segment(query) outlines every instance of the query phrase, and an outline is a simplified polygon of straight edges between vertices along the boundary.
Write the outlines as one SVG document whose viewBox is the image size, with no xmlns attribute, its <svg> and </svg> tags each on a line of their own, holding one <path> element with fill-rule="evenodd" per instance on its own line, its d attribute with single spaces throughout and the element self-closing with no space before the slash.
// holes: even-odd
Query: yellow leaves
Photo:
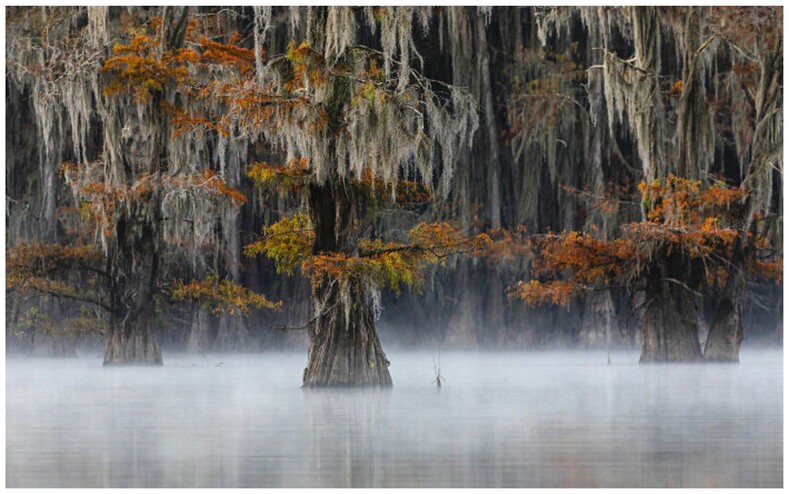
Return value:
<svg viewBox="0 0 789 494">
<path fill-rule="evenodd" d="M 264 255 L 273 260 L 278 273 L 292 274 L 296 267 L 301 265 L 302 273 L 316 285 L 328 280 L 354 280 L 387 287 L 396 292 L 403 286 L 419 286 L 421 279 L 421 271 L 429 264 L 443 261 L 448 256 L 464 252 L 476 252 L 491 244 L 490 236 L 484 234 L 468 237 L 447 223 L 420 224 L 409 232 L 410 243 L 386 242 L 380 239 L 361 239 L 358 243 L 356 252 L 323 252 L 313 255 L 314 232 L 308 217 L 303 214 L 297 214 L 266 227 L 263 232 L 263 238 L 245 246 L 244 252 L 247 256 Z"/>
<path fill-rule="evenodd" d="M 449 223 L 421 223 L 409 232 L 410 243 L 386 242 L 379 239 L 365 239 L 359 242 L 357 255 L 350 255 L 343 253 L 324 253 L 306 258 L 302 264 L 305 274 L 315 283 L 320 283 L 327 279 L 351 279 L 360 280 L 379 286 L 385 286 L 398 293 L 401 286 L 419 287 L 422 281 L 421 272 L 430 264 L 441 262 L 451 255 L 468 252 L 476 252 L 489 245 L 492 240 L 485 234 L 467 237 Z"/>
<path fill-rule="evenodd" d="M 268 226 L 263 229 L 263 238 L 244 246 L 244 254 L 249 257 L 263 254 L 273 260 L 278 274 L 292 274 L 295 268 L 299 265 L 311 254 L 314 241 L 314 234 L 311 223 L 307 215 L 299 213 Z"/>
<path fill-rule="evenodd" d="M 281 308 L 283 302 L 272 302 L 263 295 L 252 291 L 245 287 L 229 279 L 219 280 L 213 275 L 201 281 L 191 280 L 188 284 L 178 280 L 170 291 L 171 298 L 176 301 L 186 301 L 199 303 L 210 309 L 213 314 L 247 315 L 252 308 L 263 310 L 277 310 Z"/>
<path fill-rule="evenodd" d="M 352 256 L 342 253 L 319 254 L 306 258 L 302 264 L 302 269 L 305 275 L 315 284 L 320 284 L 326 281 L 338 280 L 343 281 L 349 280 L 360 281 L 391 289 L 394 293 L 399 293 L 401 286 L 419 287 L 421 281 L 420 270 L 424 265 L 425 257 L 415 257 L 408 249 L 398 250 L 402 247 L 396 247 L 389 251 L 383 251 L 365 256 Z"/>
<path fill-rule="evenodd" d="M 310 53 L 310 46 L 307 40 L 303 40 L 298 46 L 294 40 L 289 42 L 286 53 L 286 59 L 290 61 L 295 64 L 301 64 L 306 63 L 307 57 Z"/>
<path fill-rule="evenodd" d="M 303 41 L 297 45 L 295 41 L 291 41 L 288 46 L 285 58 L 290 64 L 291 76 L 283 84 L 282 88 L 287 93 L 292 93 L 298 90 L 307 88 L 308 85 L 319 86 L 326 84 L 328 81 L 328 73 L 322 62 L 323 60 L 319 53 L 313 50 L 307 41 Z"/>
<path fill-rule="evenodd" d="M 247 175 L 256 185 L 264 187 L 273 186 L 287 190 L 298 188 L 302 185 L 303 178 L 309 175 L 309 160 L 305 158 L 289 160 L 285 165 L 278 166 L 264 162 L 250 164 Z"/>
</svg>

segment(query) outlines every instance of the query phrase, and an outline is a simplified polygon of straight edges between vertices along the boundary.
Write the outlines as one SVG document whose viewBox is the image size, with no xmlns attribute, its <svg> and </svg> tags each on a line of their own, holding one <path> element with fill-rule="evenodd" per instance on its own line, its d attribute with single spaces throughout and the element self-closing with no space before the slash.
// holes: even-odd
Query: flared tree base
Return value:
<svg viewBox="0 0 789 494">
<path fill-rule="evenodd" d="M 163 365 L 162 354 L 155 336 L 151 330 L 138 330 L 132 332 L 127 336 L 121 331 L 113 331 L 108 337 L 106 345 L 103 366 L 121 365 Z"/>
<path fill-rule="evenodd" d="M 389 362 L 386 358 L 377 335 L 369 303 L 362 287 L 352 282 L 344 283 L 334 281 L 313 288 L 313 301 L 317 316 L 309 328 L 309 348 L 308 365 L 305 369 L 303 379 L 303 387 L 308 388 L 343 387 L 392 387 L 392 382 L 388 368 Z"/>
</svg>

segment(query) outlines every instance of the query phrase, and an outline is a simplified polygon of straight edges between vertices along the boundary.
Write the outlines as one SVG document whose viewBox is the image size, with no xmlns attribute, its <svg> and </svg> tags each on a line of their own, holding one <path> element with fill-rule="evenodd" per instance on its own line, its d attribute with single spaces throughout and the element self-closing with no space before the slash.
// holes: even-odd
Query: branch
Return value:
<svg viewBox="0 0 789 494">
<path fill-rule="evenodd" d="M 94 305 L 102 308 L 108 312 L 113 312 L 112 308 L 108 305 L 101 301 L 87 296 L 83 296 L 59 291 L 55 289 L 48 289 L 33 284 L 30 288 L 40 293 L 62 298 L 73 300 Z"/>
<path fill-rule="evenodd" d="M 696 55 L 700 54 L 716 37 L 716 35 L 713 35 L 705 41 L 696 51 Z"/>
<path fill-rule="evenodd" d="M 698 292 L 689 287 L 688 285 L 680 281 L 673 278 L 661 278 L 657 281 L 665 281 L 669 282 L 674 283 L 684 288 L 693 294 L 699 297 L 702 297 L 701 293 Z"/>
</svg>

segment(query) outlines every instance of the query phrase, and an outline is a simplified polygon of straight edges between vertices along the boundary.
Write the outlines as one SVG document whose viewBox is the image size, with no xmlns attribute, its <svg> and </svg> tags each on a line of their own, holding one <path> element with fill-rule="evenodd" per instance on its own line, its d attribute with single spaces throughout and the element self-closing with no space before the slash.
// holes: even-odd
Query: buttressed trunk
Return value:
<svg viewBox="0 0 789 494">
<path fill-rule="evenodd" d="M 110 331 L 107 337 L 104 360 L 104 365 L 137 364 L 162 365 L 163 361 L 161 352 L 153 329 L 155 317 L 152 300 L 150 302 L 142 301 L 131 310 L 127 316 L 116 315 L 110 318 Z"/>
<path fill-rule="evenodd" d="M 644 312 L 642 349 L 640 362 L 658 362 L 697 361 L 702 358 L 698 335 L 697 310 L 695 296 L 691 291 L 694 284 L 690 279 L 694 274 L 689 272 L 688 265 L 678 253 L 670 256 L 658 256 L 647 277 L 646 292 L 646 306 Z"/>
<path fill-rule="evenodd" d="M 732 260 L 734 267 L 730 272 L 709 331 L 704 351 L 704 359 L 709 361 L 728 362 L 738 362 L 740 345 L 743 338 L 742 319 L 742 310 L 745 291 L 745 282 L 742 272 L 742 260 L 739 256 Z"/>
<path fill-rule="evenodd" d="M 369 301 L 363 285 L 358 281 L 353 279 L 341 281 L 336 279 L 314 284 L 312 290 L 314 314 L 308 330 L 309 345 L 308 364 L 304 371 L 303 382 L 304 387 L 362 386 L 389 387 L 392 383 L 388 368 L 389 363 L 383 351 L 377 334 Z M 351 191 L 334 182 L 321 185 L 313 185 L 310 189 L 310 211 L 316 240 L 312 252 L 352 252 L 351 245 L 356 215 L 350 195 Z"/>
<path fill-rule="evenodd" d="M 352 278 L 348 280 L 325 280 L 312 286 L 313 320 L 309 323 L 308 336 L 309 342 L 308 365 L 304 372 L 303 387 L 362 386 L 391 387 L 388 363 L 377 336 L 369 300 L 361 282 Z M 323 183 L 312 181 L 308 191 L 309 212 L 315 236 L 312 254 L 329 253 L 344 253 L 350 255 L 354 254 L 362 214 L 359 210 L 361 202 L 347 182 L 335 169 L 328 169 Z M 341 116 L 352 95 L 348 81 L 341 78 L 330 78 L 330 95 L 326 104 L 328 135 L 339 139 L 344 133 L 344 123 Z M 308 37 L 311 45 L 321 54 L 326 41 L 325 31 L 328 9 L 323 7 L 313 7 L 309 16 Z M 328 163 L 336 163 L 347 158 L 338 155 L 336 141 L 329 145 Z"/>
<path fill-rule="evenodd" d="M 109 259 L 112 269 L 113 277 L 111 293 L 113 312 L 110 318 L 109 334 L 107 334 L 104 365 L 121 364 L 146 364 L 159 365 L 163 364 L 162 355 L 155 334 L 155 310 L 154 287 L 160 260 L 156 231 L 157 218 L 145 215 L 147 207 L 157 207 L 157 194 L 154 194 L 150 204 L 140 204 L 133 208 L 119 220 L 116 226 L 117 240 Z"/>
<path fill-rule="evenodd" d="M 309 327 L 309 350 L 308 365 L 304 372 L 303 387 L 323 387 L 362 386 L 387 387 L 393 385 L 388 369 L 389 362 L 386 358 L 377 335 L 371 309 L 363 289 L 358 282 L 333 280 L 314 286 L 312 295 L 317 317 Z"/>
</svg>

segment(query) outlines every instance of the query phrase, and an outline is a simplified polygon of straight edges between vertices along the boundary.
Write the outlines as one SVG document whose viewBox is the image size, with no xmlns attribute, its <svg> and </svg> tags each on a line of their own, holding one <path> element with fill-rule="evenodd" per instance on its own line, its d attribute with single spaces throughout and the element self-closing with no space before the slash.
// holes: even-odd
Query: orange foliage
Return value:
<svg viewBox="0 0 789 494">
<path fill-rule="evenodd" d="M 666 92 L 667 96 L 674 97 L 679 97 L 682 95 L 683 87 L 683 82 L 681 79 L 676 81 L 672 87 L 667 91 Z"/>
<path fill-rule="evenodd" d="M 35 242 L 14 246 L 6 251 L 6 288 L 24 294 L 31 291 L 73 298 L 92 303 L 100 299 L 93 292 L 92 285 L 95 285 L 95 275 L 101 273 L 100 267 L 103 259 L 102 253 L 94 246 L 84 245 L 73 246 Z M 92 277 L 84 281 L 83 285 L 78 290 L 71 282 L 73 277 L 81 272 L 92 273 Z"/>
<path fill-rule="evenodd" d="M 232 67 L 244 76 L 255 69 L 255 55 L 253 50 L 244 48 L 238 45 L 241 38 L 238 32 L 234 32 L 231 36 L 227 43 L 223 44 L 212 40 L 206 37 L 201 37 L 199 42 L 203 50 L 198 61 L 200 64 L 212 64 L 222 66 Z M 265 51 L 262 55 L 265 62 Z"/>
<path fill-rule="evenodd" d="M 368 281 L 378 286 L 386 286 L 397 293 L 402 285 L 419 287 L 422 281 L 421 272 L 427 265 L 440 262 L 452 255 L 469 252 L 479 252 L 490 245 L 491 241 L 489 235 L 483 234 L 470 237 L 463 235 L 457 228 L 445 223 L 421 223 L 409 231 L 410 243 L 386 242 L 379 240 L 361 240 L 357 256 L 344 253 L 324 253 L 306 258 L 302 264 L 303 272 L 315 283 L 321 283 L 327 280 L 341 280 L 352 279 Z"/>
<path fill-rule="evenodd" d="M 386 242 L 379 239 L 361 239 L 356 253 L 337 252 L 323 252 L 313 255 L 314 234 L 310 221 L 304 214 L 298 214 L 265 228 L 263 238 L 246 246 L 244 250 L 247 256 L 263 254 L 274 260 L 278 272 L 291 274 L 298 265 L 304 274 L 315 284 L 337 280 L 342 281 L 353 280 L 371 283 L 377 286 L 385 286 L 396 292 L 404 285 L 418 287 L 421 282 L 421 272 L 428 264 L 440 262 L 451 255 L 467 252 L 479 252 L 491 244 L 490 237 L 485 234 L 469 237 L 447 223 L 419 224 L 409 232 L 410 243 Z"/>
<path fill-rule="evenodd" d="M 521 282 L 511 289 L 512 294 L 532 305 L 542 305 L 548 303 L 565 304 L 568 299 L 596 286 L 611 284 L 626 285 L 637 279 L 655 258 L 664 257 L 680 251 L 690 259 L 703 260 L 706 285 L 723 287 L 732 266 L 725 260 L 732 257 L 735 248 L 742 248 L 748 255 L 746 266 L 749 273 L 778 282 L 782 280 L 782 260 L 773 255 L 774 251 L 765 237 L 749 233 L 745 234 L 733 226 L 745 197 L 743 190 L 716 183 L 703 190 L 700 182 L 669 175 L 664 180 L 647 184 L 642 182 L 639 186 L 647 220 L 621 226 L 619 239 L 603 240 L 586 233 L 572 232 L 532 236 L 526 245 L 534 255 L 532 272 L 535 279 L 528 283 Z M 755 252 L 766 252 L 763 258 L 755 258 Z M 738 239 L 743 245 L 737 247 Z"/>
<path fill-rule="evenodd" d="M 783 259 L 781 258 L 763 260 L 755 258 L 751 258 L 746 266 L 749 273 L 762 279 L 772 281 L 776 284 L 780 284 L 782 282 L 783 270 Z"/>
<path fill-rule="evenodd" d="M 539 252 L 533 262 L 533 271 L 536 276 L 544 276 L 556 273 L 571 273 L 576 282 L 589 284 L 601 282 L 626 275 L 631 264 L 642 258 L 646 254 L 639 249 L 639 245 L 631 239 L 602 240 L 587 234 L 572 231 L 556 235 L 536 236 L 532 238 L 532 250 Z"/>
<path fill-rule="evenodd" d="M 273 302 L 267 299 L 264 295 L 256 293 L 243 286 L 238 284 L 231 280 L 225 279 L 220 281 L 215 277 L 209 277 L 203 281 L 193 280 L 188 283 L 180 281 L 176 282 L 170 293 L 173 300 L 178 301 L 189 301 L 199 303 L 210 309 L 213 314 L 247 315 L 251 308 L 262 309 L 273 309 L 277 310 L 281 308 L 283 302 Z"/>
<path fill-rule="evenodd" d="M 147 28 L 142 32 L 133 34 L 128 44 L 116 44 L 113 49 L 113 56 L 103 63 L 102 71 L 110 73 L 114 78 L 104 89 L 104 94 L 109 97 L 124 93 L 132 93 L 138 101 L 145 102 L 150 98 L 152 92 L 160 92 L 168 84 L 185 82 L 189 76 L 188 62 L 196 62 L 199 58 L 197 53 L 190 49 L 184 48 L 161 52 L 161 17 L 151 18 Z"/>
<path fill-rule="evenodd" d="M 528 239 L 528 232 L 524 226 L 518 226 L 514 230 L 510 230 L 503 228 L 499 228 L 488 232 L 491 242 L 487 249 L 482 252 L 483 256 L 489 261 L 493 263 L 510 262 L 524 256 L 532 256 L 531 245 Z"/>
<path fill-rule="evenodd" d="M 195 132 L 201 132 L 206 129 L 214 129 L 214 124 L 204 116 L 199 115 L 193 116 L 182 109 L 165 101 L 161 101 L 161 108 L 164 113 L 170 115 L 170 119 L 173 126 L 173 137 L 176 138 L 185 134 L 189 134 Z"/>
<path fill-rule="evenodd" d="M 541 282 L 536 280 L 532 280 L 528 282 L 518 282 L 515 286 L 510 289 L 508 296 L 511 298 L 518 298 L 524 301 L 531 306 L 536 307 L 547 305 L 566 305 L 574 298 L 582 294 L 584 289 L 580 286 L 574 283 L 563 281 L 557 281 Z"/>
</svg>

